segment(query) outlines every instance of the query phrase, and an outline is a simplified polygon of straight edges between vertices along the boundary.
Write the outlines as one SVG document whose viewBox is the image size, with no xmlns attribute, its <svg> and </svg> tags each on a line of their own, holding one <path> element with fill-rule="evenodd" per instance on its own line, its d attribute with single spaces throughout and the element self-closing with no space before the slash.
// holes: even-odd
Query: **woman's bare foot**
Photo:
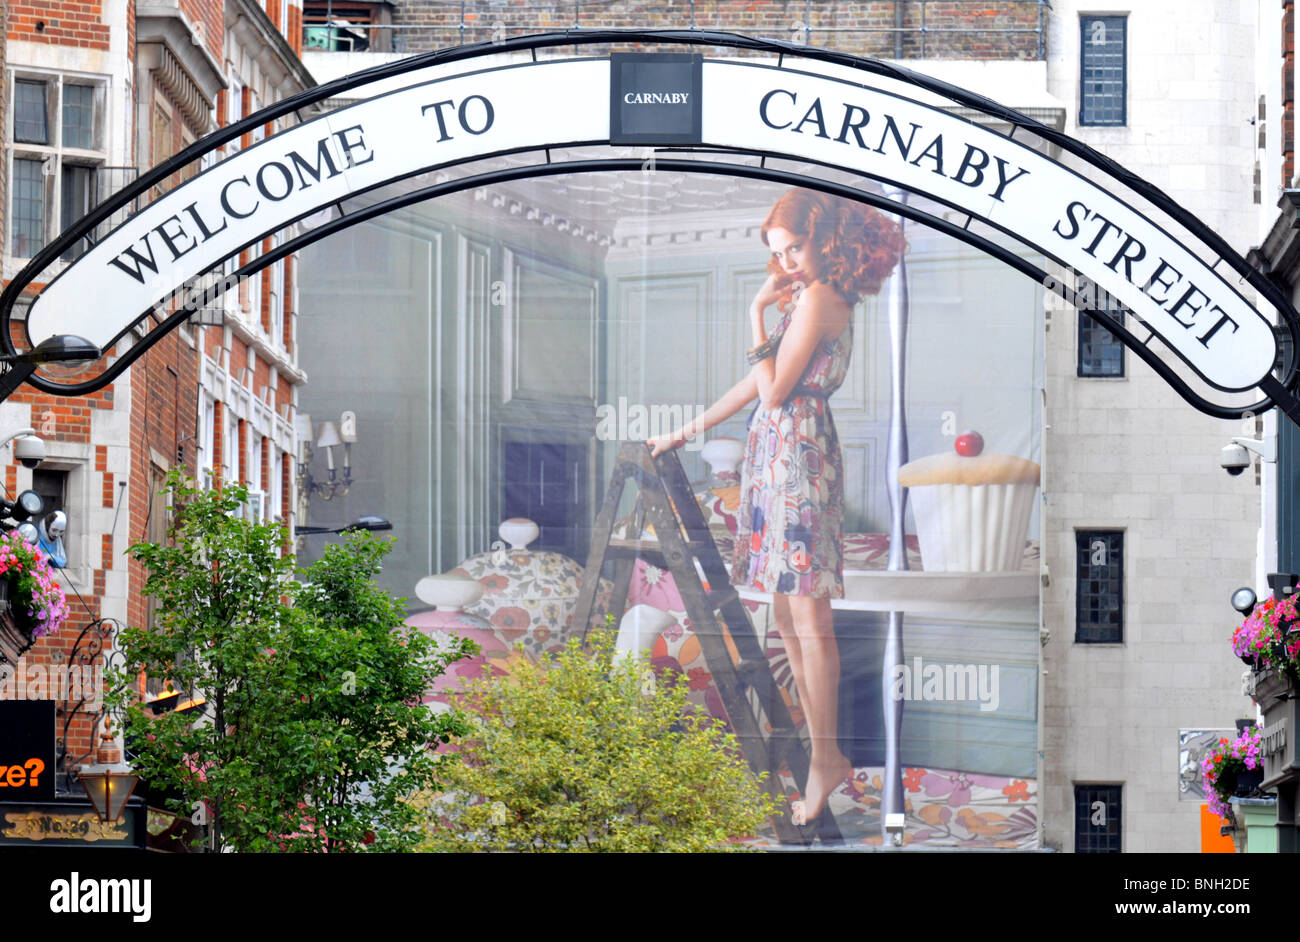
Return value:
<svg viewBox="0 0 1300 942">
<path fill-rule="evenodd" d="M 819 762 L 816 756 L 810 768 L 804 800 L 791 802 L 791 818 L 793 825 L 802 827 L 817 819 L 821 814 L 831 793 L 853 774 L 853 768 L 851 763 L 838 748 L 834 749 L 827 762 Z"/>
</svg>

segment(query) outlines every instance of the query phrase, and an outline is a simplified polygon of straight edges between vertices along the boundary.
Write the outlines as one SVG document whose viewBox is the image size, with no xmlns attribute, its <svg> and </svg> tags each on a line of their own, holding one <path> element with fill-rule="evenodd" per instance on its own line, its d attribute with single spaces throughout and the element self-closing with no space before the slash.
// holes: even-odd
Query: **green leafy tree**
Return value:
<svg viewBox="0 0 1300 942">
<path fill-rule="evenodd" d="M 441 758 L 428 748 L 471 730 L 460 713 L 436 713 L 421 701 L 435 679 L 454 661 L 477 652 L 477 646 L 465 639 L 449 638 L 443 644 L 406 625 L 404 601 L 391 596 L 375 582 L 383 558 L 394 545 L 362 531 L 326 548 L 322 557 L 307 568 L 284 646 L 275 651 L 275 681 L 289 694 L 279 721 L 261 741 L 268 763 L 292 756 L 302 818 L 319 826 L 302 830 L 288 848 L 298 850 L 346 850 L 365 846 L 384 851 L 409 850 L 419 838 L 419 813 L 407 800 L 433 784 Z"/>
<path fill-rule="evenodd" d="M 428 838 L 423 846 L 430 850 L 643 851 L 691 851 L 741 849 L 734 839 L 756 833 L 775 809 L 720 721 L 689 709 L 687 683 L 671 672 L 658 679 L 641 660 L 616 656 L 611 634 L 603 633 L 585 650 L 574 640 L 556 657 L 520 667 L 511 677 L 477 682 L 461 697 L 461 705 L 477 717 L 478 730 L 458 748 L 461 761 L 443 766 L 444 794 L 429 802 Z"/>
<path fill-rule="evenodd" d="M 166 544 L 136 543 L 128 551 L 149 573 L 143 591 L 158 600 L 156 626 L 126 628 L 117 639 L 127 666 L 114 675 L 110 703 L 124 714 L 124 731 L 136 770 L 154 787 L 172 793 L 174 809 L 206 827 L 215 850 L 321 850 L 398 849 L 414 840 L 409 805 L 397 799 L 432 782 L 433 764 L 425 744 L 442 741 L 465 726 L 456 715 L 435 716 L 419 698 L 450 661 L 469 652 L 469 644 L 438 647 L 419 631 L 405 631 L 400 603 L 372 582 L 388 545 L 356 537 L 331 548 L 308 572 L 309 588 L 293 581 L 294 559 L 281 553 L 289 535 L 280 524 L 258 524 L 238 514 L 247 496 L 242 486 L 205 490 L 177 471 L 167 479 L 172 511 Z M 141 673 L 205 700 L 201 713 L 151 715 L 140 701 L 136 679 Z"/>
</svg>

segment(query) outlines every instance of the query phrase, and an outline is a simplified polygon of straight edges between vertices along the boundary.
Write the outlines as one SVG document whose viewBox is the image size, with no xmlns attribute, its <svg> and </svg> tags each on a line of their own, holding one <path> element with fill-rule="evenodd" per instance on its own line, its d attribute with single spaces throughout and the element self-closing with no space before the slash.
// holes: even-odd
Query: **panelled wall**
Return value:
<svg viewBox="0 0 1300 942">
<path fill-rule="evenodd" d="M 299 400 L 302 411 L 325 417 L 349 408 L 357 412 L 360 443 L 352 451 L 354 486 L 346 496 L 312 504 L 313 524 L 342 524 L 370 512 L 390 518 L 399 544 L 384 571 L 385 582 L 408 597 L 419 577 L 451 569 L 472 553 L 489 550 L 503 517 L 525 513 L 511 501 L 524 491 L 554 494 L 571 525 L 548 527 L 538 545 L 576 555 L 584 553 L 597 477 L 592 432 L 601 379 L 596 370 L 604 286 L 593 257 L 567 250 L 565 241 L 537 239 L 464 212 L 450 199 L 444 205 L 391 214 L 317 244 L 304 252 L 302 362 L 312 379 Z M 506 454 L 536 454 L 535 471 L 543 480 L 522 480 L 526 470 Z M 308 542 L 306 557 L 320 548 Z"/>
<path fill-rule="evenodd" d="M 569 530 L 544 527 L 541 543 L 581 558 L 618 442 L 596 433 L 596 409 L 687 417 L 699 413 L 745 375 L 749 302 L 765 277 L 765 257 L 757 226 L 766 207 L 745 207 L 694 219 L 689 213 L 629 218 L 611 224 L 609 251 L 466 197 L 389 215 L 315 245 L 303 263 L 303 365 L 311 377 L 299 407 L 316 417 L 357 410 L 361 440 L 352 457 L 357 483 L 347 497 L 313 505 L 313 523 L 345 523 L 362 513 L 382 513 L 394 522 L 409 563 L 403 593 L 421 576 L 451 568 L 469 554 L 488 549 L 501 517 L 522 511 L 512 496 L 519 462 L 545 447 L 529 485 L 567 508 Z M 982 432 L 989 449 L 1036 458 L 1035 344 L 1042 342 L 1039 287 L 975 251 L 916 228 L 909 230 L 913 311 L 908 356 L 908 419 L 913 458 L 951 448 L 953 435 L 969 426 Z M 884 462 L 889 420 L 889 346 L 883 296 L 865 299 L 856 314 L 853 364 L 832 405 L 845 453 L 849 530 L 884 532 L 888 518 Z M 750 409 L 744 409 L 714 432 L 743 438 Z M 693 480 L 707 473 L 694 449 L 681 453 Z"/>
</svg>

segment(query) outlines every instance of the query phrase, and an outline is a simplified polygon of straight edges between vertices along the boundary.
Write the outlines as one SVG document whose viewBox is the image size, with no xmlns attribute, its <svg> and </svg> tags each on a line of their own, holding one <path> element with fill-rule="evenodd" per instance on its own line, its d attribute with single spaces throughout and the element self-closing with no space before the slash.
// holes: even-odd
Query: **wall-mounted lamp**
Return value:
<svg viewBox="0 0 1300 942">
<path fill-rule="evenodd" d="M 304 505 L 314 494 L 327 501 L 347 494 L 352 482 L 350 459 L 351 445 L 357 441 L 357 421 L 355 412 L 343 411 L 337 424 L 332 420 L 327 420 L 314 427 L 308 414 L 299 414 L 297 419 L 301 453 L 297 468 L 297 480 L 299 496 Z M 312 477 L 311 466 L 316 449 L 325 449 L 328 474 L 326 481 L 318 481 Z M 339 445 L 343 446 L 341 480 L 337 475 L 334 450 Z"/>
<path fill-rule="evenodd" d="M 40 366 L 52 364 L 79 364 L 98 359 L 102 354 L 99 348 L 89 341 L 72 335 L 56 335 L 43 341 L 31 350 L 21 353 L 0 355 L 0 363 L 7 364 L 9 369 L 0 375 L 0 401 L 4 400 L 36 371 Z M 77 367 L 68 367 L 69 370 L 75 371 Z"/>
<path fill-rule="evenodd" d="M 121 752 L 106 730 L 101 737 L 101 744 L 97 755 L 98 763 L 77 768 L 77 778 L 100 819 L 105 822 L 113 823 L 120 820 L 139 778 L 124 760 Z"/>
</svg>

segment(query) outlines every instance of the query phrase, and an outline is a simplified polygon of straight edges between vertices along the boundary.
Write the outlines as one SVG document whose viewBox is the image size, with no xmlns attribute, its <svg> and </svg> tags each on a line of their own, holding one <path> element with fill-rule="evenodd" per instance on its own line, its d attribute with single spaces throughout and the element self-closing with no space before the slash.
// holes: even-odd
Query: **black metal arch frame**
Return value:
<svg viewBox="0 0 1300 942">
<path fill-rule="evenodd" d="M 1159 189 L 1083 143 L 1036 120 L 969 91 L 886 62 L 780 40 L 701 30 L 594 30 L 578 29 L 454 47 L 411 57 L 335 80 L 281 101 L 210 134 L 149 171 L 70 227 L 34 257 L 0 294 L 0 351 L 14 355 L 10 326 L 13 309 L 27 287 L 67 249 L 150 188 L 211 151 L 268 122 L 355 88 L 432 66 L 512 51 L 534 51 L 540 48 L 626 43 L 655 43 L 738 48 L 826 62 L 880 75 L 929 91 L 1012 126 L 1027 131 L 1109 175 L 1171 218 L 1227 263 L 1278 311 L 1284 323 L 1277 329 L 1282 349 L 1300 350 L 1300 317 L 1280 288 L 1233 250 L 1221 237 Z M 799 155 L 712 146 L 706 151 L 764 158 L 758 166 L 679 158 L 655 158 L 656 169 L 745 177 L 808 187 L 876 206 L 955 237 L 1008 264 L 1071 301 L 1070 287 L 1056 283 L 1041 268 L 974 231 L 899 202 L 827 180 L 764 166 L 766 158 L 816 164 Z M 642 169 L 643 159 L 611 158 L 554 163 L 547 163 L 492 171 L 430 186 L 357 209 L 303 233 L 234 271 L 233 277 L 249 276 L 330 234 L 412 204 L 467 189 L 524 178 L 586 172 Z M 1100 312 L 1089 312 L 1174 388 L 1188 403 L 1209 416 L 1232 419 L 1278 406 L 1300 425 L 1300 401 L 1293 394 L 1300 372 L 1294 356 L 1256 384 L 1266 397 L 1252 405 L 1228 407 L 1212 403 L 1190 388 L 1168 363 L 1118 321 Z M 71 396 L 87 394 L 108 384 L 167 333 L 194 314 L 198 301 L 181 305 L 96 378 L 66 385 L 35 374 L 25 380 L 44 392 Z M 481 153 L 465 160 L 423 168 L 410 176 L 511 153 Z M 396 177 L 349 196 L 355 197 L 401 180 Z M 566 142 L 565 146 L 609 145 L 608 141 Z M 262 233 L 246 242 L 237 252 L 270 234 Z M 854 168 L 835 165 L 837 169 L 866 177 Z"/>
</svg>

